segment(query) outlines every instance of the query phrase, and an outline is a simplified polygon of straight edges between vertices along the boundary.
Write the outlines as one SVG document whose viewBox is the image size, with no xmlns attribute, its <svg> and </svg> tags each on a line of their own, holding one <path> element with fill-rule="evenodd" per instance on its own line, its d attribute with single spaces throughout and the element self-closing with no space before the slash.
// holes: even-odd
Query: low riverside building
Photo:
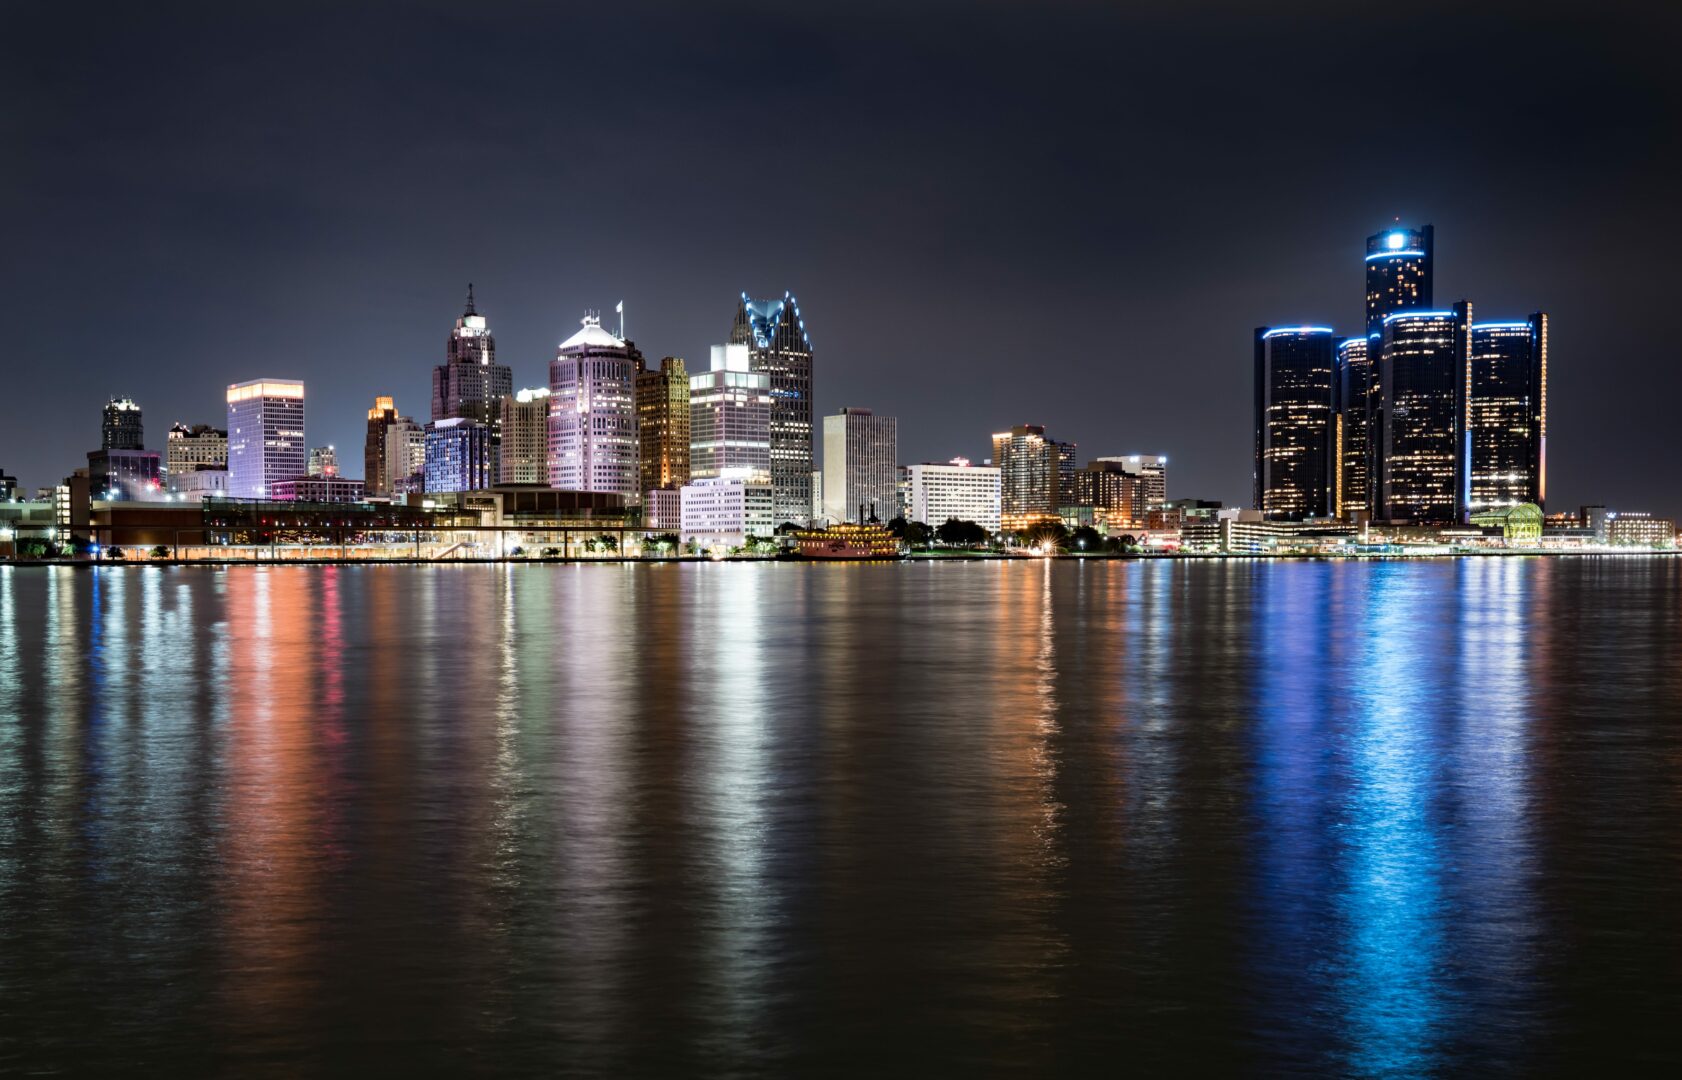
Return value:
<svg viewBox="0 0 1682 1080">
<path fill-rule="evenodd" d="M 1647 512 L 1616 511 L 1607 515 L 1605 530 L 1605 542 L 1614 546 L 1639 546 L 1659 548 L 1675 547 L 1676 527 L 1674 520 L 1656 517 Z"/>
<path fill-rule="evenodd" d="M 775 529 L 773 500 L 771 486 L 758 480 L 759 474 L 746 470 L 726 470 L 734 475 L 700 478 L 681 489 L 681 536 L 685 542 L 703 549 L 741 547 L 749 536 L 770 538 Z"/>
<path fill-rule="evenodd" d="M 955 458 L 947 463 L 922 463 L 908 466 L 907 518 L 936 528 L 949 520 L 973 521 L 991 534 L 999 532 L 1001 521 L 1001 471 L 998 467 L 972 465 L 966 458 Z"/>
<path fill-rule="evenodd" d="M 199 466 L 178 472 L 171 471 L 166 478 L 166 489 L 176 499 L 182 501 L 196 501 L 205 497 L 226 498 L 228 493 L 229 475 L 226 469 L 208 466 Z"/>
<path fill-rule="evenodd" d="M 303 477 L 275 481 L 271 486 L 271 498 L 275 501 L 286 502 L 297 501 L 317 503 L 361 503 L 365 497 L 365 481 L 326 474 L 317 474 Z"/>
<path fill-rule="evenodd" d="M 1297 522 L 1263 520 L 1261 510 L 1221 510 L 1214 519 L 1189 520 L 1180 530 L 1181 550 L 1201 552 L 1237 554 L 1310 553 L 1345 546 L 1357 533 L 1355 525 L 1335 519 L 1322 519 Z"/>
<path fill-rule="evenodd" d="M 1496 533 L 1507 546 L 1535 546 L 1541 543 L 1544 517 L 1541 507 L 1533 503 L 1522 503 L 1515 505 L 1498 507 L 1471 514 L 1470 524 Z"/>
</svg>

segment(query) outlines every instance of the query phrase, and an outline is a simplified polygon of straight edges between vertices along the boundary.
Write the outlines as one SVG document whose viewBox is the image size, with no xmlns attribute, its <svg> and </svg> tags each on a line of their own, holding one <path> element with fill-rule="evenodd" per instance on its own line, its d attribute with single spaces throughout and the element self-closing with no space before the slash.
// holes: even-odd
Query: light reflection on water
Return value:
<svg viewBox="0 0 1682 1080">
<path fill-rule="evenodd" d="M 334 1068 L 428 1071 L 807 1075 L 882 1072 L 1291 1071 L 1379 1076 L 1663 1063 L 1682 990 L 1681 578 L 1676 560 L 1487 560 L 1411 564 L 1039 562 L 1021 564 L 29 569 L 0 568 L 0 1069 L 294 1072 Z"/>
</svg>

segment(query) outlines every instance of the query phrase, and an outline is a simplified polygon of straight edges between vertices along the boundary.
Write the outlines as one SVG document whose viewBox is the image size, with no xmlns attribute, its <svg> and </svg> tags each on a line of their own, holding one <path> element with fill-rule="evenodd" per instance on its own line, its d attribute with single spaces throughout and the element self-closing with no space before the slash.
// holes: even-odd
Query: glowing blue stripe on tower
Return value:
<svg viewBox="0 0 1682 1080">
<path fill-rule="evenodd" d="M 1388 325 L 1394 321 L 1402 319 L 1451 319 L 1456 317 L 1456 313 L 1452 311 L 1404 311 L 1392 313 L 1384 317 L 1383 324 Z"/>
<path fill-rule="evenodd" d="M 1278 335 L 1289 334 L 1330 334 L 1334 333 L 1333 329 L 1325 327 L 1306 326 L 1279 328 L 1266 331 L 1262 336 L 1264 340 Z"/>
<path fill-rule="evenodd" d="M 1407 250 L 1387 251 L 1366 255 L 1365 261 L 1373 261 L 1381 259 L 1408 257 L 1422 257 L 1426 254 L 1422 250 L 1408 249 Z"/>
<path fill-rule="evenodd" d="M 1483 322 L 1473 323 L 1471 328 L 1475 330 L 1486 329 L 1519 329 L 1530 330 L 1531 324 L 1527 321 L 1509 321 L 1505 322 Z"/>
</svg>

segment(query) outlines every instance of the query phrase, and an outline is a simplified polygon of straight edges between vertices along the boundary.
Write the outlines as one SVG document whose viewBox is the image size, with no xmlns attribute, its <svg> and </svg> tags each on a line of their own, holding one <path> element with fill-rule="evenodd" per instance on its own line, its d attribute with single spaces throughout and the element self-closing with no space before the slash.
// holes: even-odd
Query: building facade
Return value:
<svg viewBox="0 0 1682 1080">
<path fill-rule="evenodd" d="M 779 300 L 755 300 L 742 293 L 729 342 L 749 348 L 751 370 L 767 376 L 770 401 L 771 478 L 776 520 L 806 524 L 812 507 L 811 478 L 814 469 L 813 352 L 796 297 L 789 291 Z"/>
<path fill-rule="evenodd" d="M 1383 318 L 1396 312 L 1431 308 L 1433 301 L 1433 257 L 1434 229 L 1431 225 L 1415 228 L 1398 225 L 1367 237 L 1365 265 L 1367 335 L 1381 333 Z"/>
<path fill-rule="evenodd" d="M 1535 312 L 1525 321 L 1472 323 L 1469 384 L 1463 418 L 1465 426 L 1462 453 L 1469 456 L 1469 512 L 1533 503 L 1545 510 L 1548 316 Z"/>
<path fill-rule="evenodd" d="M 463 418 L 474 420 L 496 430 L 499 420 L 501 399 L 513 391 L 511 368 L 496 363 L 495 340 L 485 317 L 477 312 L 472 288 L 469 284 L 464 314 L 456 320 L 446 342 L 446 363 L 434 367 L 432 387 L 432 420 Z"/>
<path fill-rule="evenodd" d="M 424 492 L 429 493 L 480 491 L 491 488 L 494 474 L 491 430 L 488 424 L 466 418 L 457 417 L 433 422 L 426 427 L 424 446 Z"/>
<path fill-rule="evenodd" d="M 1372 480 L 1373 428 L 1378 382 L 1376 375 L 1377 341 L 1369 351 L 1369 340 L 1364 337 L 1350 337 L 1339 343 L 1336 356 L 1337 376 L 1339 470 L 1339 510 L 1345 516 L 1371 513 L 1373 499 Z"/>
<path fill-rule="evenodd" d="M 689 482 L 691 432 L 690 383 L 684 359 L 669 356 L 662 359 L 660 369 L 638 371 L 635 386 L 639 454 L 639 486 L 641 491 L 676 490 Z"/>
<path fill-rule="evenodd" d="M 1107 467 L 1115 465 L 1136 479 L 1138 521 L 1151 511 L 1162 508 L 1167 503 L 1167 476 L 1168 460 L 1165 455 L 1153 454 L 1128 454 L 1097 457 L 1088 465 L 1089 469 L 1099 465 Z"/>
<path fill-rule="evenodd" d="M 166 436 L 165 461 L 166 472 L 171 475 L 207 469 L 226 470 L 228 441 L 227 432 L 204 424 L 189 426 L 183 423 L 175 423 Z"/>
<path fill-rule="evenodd" d="M 885 521 L 895 516 L 899 508 L 896 417 L 878 416 L 868 409 L 844 407 L 838 414 L 824 416 L 823 503 L 825 517 L 835 522 L 864 523 L 873 519 Z"/>
<path fill-rule="evenodd" d="M 386 458 L 386 431 L 399 417 L 392 396 L 377 396 L 373 406 L 368 410 L 364 452 L 365 478 L 365 490 L 367 495 L 384 495 L 389 493 Z"/>
<path fill-rule="evenodd" d="M 729 469 L 725 475 L 695 478 L 680 491 L 681 538 L 687 543 L 693 543 L 702 548 L 741 546 L 748 536 L 770 538 L 776 527 L 774 499 L 771 486 L 751 469 Z"/>
<path fill-rule="evenodd" d="M 228 488 L 230 497 L 242 499 L 267 499 L 272 482 L 306 475 L 307 461 L 305 440 L 305 387 L 300 380 L 260 379 L 229 385 L 226 394 L 228 413 Z"/>
<path fill-rule="evenodd" d="M 336 460 L 336 448 L 330 445 L 311 449 L 308 456 L 307 475 L 312 477 L 319 476 L 335 477 L 339 474 Z"/>
<path fill-rule="evenodd" d="M 548 436 L 551 389 L 544 387 L 520 390 L 504 398 L 501 407 L 502 434 L 498 468 L 498 482 L 502 484 L 548 484 Z"/>
<path fill-rule="evenodd" d="M 386 472 L 382 494 L 394 497 L 425 492 L 426 454 L 426 427 L 407 417 L 400 416 L 385 427 L 386 446 L 385 451 Z"/>
<path fill-rule="evenodd" d="M 691 454 L 690 467 L 692 480 L 722 475 L 728 469 L 747 469 L 763 475 L 765 484 L 771 483 L 771 409 L 770 380 L 766 372 L 753 370 L 750 350 L 744 345 L 731 344 L 711 347 L 711 369 L 690 375 Z"/>
<path fill-rule="evenodd" d="M 1040 425 L 1018 425 L 1006 432 L 994 434 L 992 438 L 993 463 L 1001 472 L 1001 528 L 1005 530 L 1021 529 L 1040 521 L 1058 518 L 1059 472 L 1058 455 L 1054 445 L 1045 437 L 1045 428 Z"/>
<path fill-rule="evenodd" d="M 140 407 L 131 398 L 111 398 L 102 411 L 101 450 L 111 450 L 137 451 L 144 449 L 142 414 Z"/>
<path fill-rule="evenodd" d="M 1621 511 L 1605 514 L 1605 543 L 1618 546 L 1675 547 L 1676 527 L 1674 520 L 1658 517 L 1646 512 Z"/>
<path fill-rule="evenodd" d="M 585 316 L 581 329 L 560 345 L 550 367 L 550 405 L 547 473 L 550 486 L 566 490 L 615 493 L 634 503 L 639 493 L 638 452 L 635 395 L 635 374 L 639 359 L 633 347 L 602 328 L 598 316 Z"/>
<path fill-rule="evenodd" d="M 141 449 L 103 449 L 88 453 L 88 470 L 91 498 L 98 500 L 152 501 L 162 498 L 165 493 L 160 452 Z"/>
<path fill-rule="evenodd" d="M 1401 524 L 1451 524 L 1463 521 L 1466 498 L 1464 456 L 1461 452 L 1463 386 L 1469 366 L 1471 304 L 1463 301 L 1450 310 L 1395 312 L 1382 319 L 1376 442 L 1376 519 Z"/>
<path fill-rule="evenodd" d="M 1303 326 L 1283 328 L 1257 328 L 1254 340 L 1254 481 L 1253 504 L 1269 520 L 1291 521 L 1336 516 L 1339 499 L 1336 360 L 1335 337 L 1331 328 Z"/>
<path fill-rule="evenodd" d="M 288 480 L 275 481 L 269 498 L 275 501 L 292 501 L 318 503 L 361 503 L 365 497 L 365 483 L 361 480 L 340 477 L 335 474 L 321 473 Z"/>
<path fill-rule="evenodd" d="M 907 467 L 909 491 L 906 518 L 937 528 L 948 520 L 971 521 L 993 534 L 999 531 L 1001 523 L 1001 470 L 992 466 L 976 466 L 961 457 L 946 463 L 928 463 L 914 464 Z"/>
</svg>

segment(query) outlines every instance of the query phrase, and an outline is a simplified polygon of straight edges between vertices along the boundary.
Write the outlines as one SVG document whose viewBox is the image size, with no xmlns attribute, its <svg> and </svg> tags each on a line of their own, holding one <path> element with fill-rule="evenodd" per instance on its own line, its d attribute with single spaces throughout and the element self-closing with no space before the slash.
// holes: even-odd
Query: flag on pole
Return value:
<svg viewBox="0 0 1682 1080">
<path fill-rule="evenodd" d="M 623 314 L 623 301 L 620 301 L 616 306 L 616 313 Z"/>
</svg>

